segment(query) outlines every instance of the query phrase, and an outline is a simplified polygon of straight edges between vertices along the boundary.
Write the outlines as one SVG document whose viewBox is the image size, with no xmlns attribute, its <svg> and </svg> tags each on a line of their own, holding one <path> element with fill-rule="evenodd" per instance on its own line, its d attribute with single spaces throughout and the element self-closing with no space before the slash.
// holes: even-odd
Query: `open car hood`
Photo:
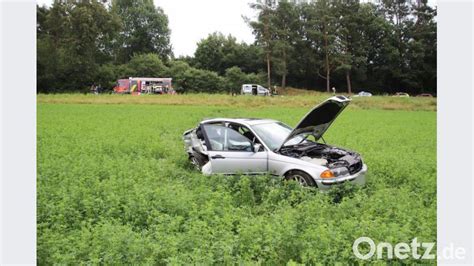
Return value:
<svg viewBox="0 0 474 266">
<path fill-rule="evenodd" d="M 293 130 L 288 136 L 277 151 L 281 149 L 288 141 L 292 139 L 296 136 L 302 134 L 310 134 L 314 136 L 316 140 L 320 139 L 336 118 L 345 108 L 352 100 L 344 96 L 333 96 L 315 107 L 308 113 L 304 117 Z"/>
</svg>

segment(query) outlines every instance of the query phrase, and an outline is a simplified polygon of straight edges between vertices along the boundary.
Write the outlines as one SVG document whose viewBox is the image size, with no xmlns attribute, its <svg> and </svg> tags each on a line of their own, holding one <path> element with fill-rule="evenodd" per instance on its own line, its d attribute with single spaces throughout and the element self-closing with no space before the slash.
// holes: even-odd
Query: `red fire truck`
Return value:
<svg viewBox="0 0 474 266">
<path fill-rule="evenodd" d="M 132 94 L 136 95 L 145 94 L 176 94 L 172 87 L 172 78 L 160 78 L 138 77 L 131 77 L 127 79 L 121 79 L 117 80 L 117 84 L 114 88 L 114 93 L 121 94 Z"/>
</svg>

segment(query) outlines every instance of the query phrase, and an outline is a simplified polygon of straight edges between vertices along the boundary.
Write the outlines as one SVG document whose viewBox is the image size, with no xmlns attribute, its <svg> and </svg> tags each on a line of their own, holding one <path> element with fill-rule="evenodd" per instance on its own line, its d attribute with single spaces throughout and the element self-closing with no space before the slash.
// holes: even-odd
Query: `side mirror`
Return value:
<svg viewBox="0 0 474 266">
<path fill-rule="evenodd" d="M 253 150 L 254 152 L 258 152 L 262 146 L 262 145 L 258 143 L 253 145 Z"/>
</svg>

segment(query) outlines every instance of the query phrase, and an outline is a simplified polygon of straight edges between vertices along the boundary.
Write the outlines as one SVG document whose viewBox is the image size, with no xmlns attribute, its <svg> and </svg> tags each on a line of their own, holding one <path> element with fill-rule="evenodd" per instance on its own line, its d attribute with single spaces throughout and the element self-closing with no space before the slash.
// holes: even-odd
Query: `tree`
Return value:
<svg viewBox="0 0 474 266">
<path fill-rule="evenodd" d="M 396 90 L 406 90 L 412 86 L 410 76 L 410 70 L 408 67 L 408 43 L 411 39 L 410 34 L 410 29 L 413 22 L 410 13 L 411 11 L 409 2 L 401 0 L 382 0 L 378 8 L 389 23 L 391 32 L 391 35 L 389 36 L 387 48 L 388 52 L 386 73 L 388 80 L 384 81 L 388 84 L 388 91 L 393 92 Z"/>
<path fill-rule="evenodd" d="M 121 66 L 117 66 L 113 64 L 108 63 L 100 66 L 99 67 L 96 73 L 96 75 L 94 79 L 97 83 L 101 85 L 101 87 L 107 91 L 111 91 L 115 85 L 117 78 L 118 78 L 122 77 L 120 72 L 124 68 Z M 128 76 L 130 75 L 125 75 Z"/>
<path fill-rule="evenodd" d="M 41 6 L 37 5 L 37 36 L 39 37 L 45 34 L 46 34 L 47 29 L 46 27 L 46 23 L 49 11 L 49 10 L 45 5 Z"/>
<path fill-rule="evenodd" d="M 149 53 L 155 53 L 159 55 L 161 59 L 165 61 L 172 57 L 172 49 L 170 43 L 170 31 L 168 27 L 168 19 L 161 8 L 155 7 L 152 0 L 112 0 L 112 12 L 116 14 L 122 21 L 122 30 L 119 35 L 116 46 L 117 54 L 117 62 L 126 63 L 134 54 Z"/>
<path fill-rule="evenodd" d="M 437 10 L 427 5 L 427 0 L 419 1 L 419 3 L 414 9 L 415 21 L 411 29 L 411 36 L 412 38 L 409 43 L 409 63 L 411 71 L 414 80 L 418 81 L 416 88 L 418 92 L 427 92 L 436 90 L 436 72 L 437 58 L 436 54 L 437 50 L 437 36 L 436 31 L 437 27 L 435 19 Z"/>
<path fill-rule="evenodd" d="M 436 92 L 436 9 L 428 5 L 427 1 L 383 0 L 375 2 L 320 0 L 310 2 L 282 0 L 258 0 L 250 6 L 258 12 L 255 20 L 245 19 L 252 29 L 257 41 L 251 45 L 239 41 L 231 35 L 226 36 L 218 32 L 211 34 L 200 41 L 193 57 L 173 58 L 169 41 L 168 19 L 161 9 L 155 7 L 152 0 L 118 0 L 106 1 L 91 0 L 87 1 L 54 1 L 51 7 L 37 6 L 37 85 L 40 92 L 79 91 L 88 88 L 93 82 L 112 87 L 116 79 L 131 76 L 171 76 L 175 85 L 192 91 L 215 92 L 239 88 L 242 83 L 264 83 L 262 73 L 266 74 L 266 82 L 268 87 L 279 78 L 283 87 L 288 86 L 311 88 L 347 87 L 349 94 L 356 88 L 362 88 L 375 92 L 387 92 L 404 91 L 412 93 Z"/>
<path fill-rule="evenodd" d="M 191 68 L 187 62 L 183 61 L 174 60 L 169 62 L 168 70 L 166 74 L 167 77 L 172 77 L 174 86 L 178 91 L 182 89 L 184 87 L 185 83 L 185 77 L 184 73 L 190 69 Z"/>
<path fill-rule="evenodd" d="M 296 9 L 295 5 L 286 1 L 280 1 L 271 18 L 275 33 L 275 37 L 273 51 L 274 64 L 275 72 L 282 77 L 281 85 L 284 89 L 286 86 L 286 78 L 288 74 L 288 69 L 289 61 L 292 57 L 293 49 L 295 42 L 296 36 L 294 36 L 297 31 L 299 22 L 297 9 Z"/>
<path fill-rule="evenodd" d="M 390 63 L 394 61 L 396 56 L 398 55 L 397 50 L 393 43 L 392 26 L 389 21 L 382 16 L 377 8 L 377 6 L 371 3 L 360 4 L 359 11 L 359 25 L 362 30 L 362 44 L 365 47 L 363 53 L 366 59 L 365 62 L 358 67 L 357 72 L 363 72 L 364 79 L 363 80 L 364 87 L 371 88 L 372 91 L 377 90 L 382 90 L 386 88 L 386 84 L 391 70 Z"/>
<path fill-rule="evenodd" d="M 336 16 L 340 18 L 337 21 L 338 24 L 336 34 L 336 47 L 338 48 L 338 52 L 335 56 L 338 63 L 336 70 L 341 70 L 345 74 L 348 95 L 352 93 L 351 73 L 356 69 L 361 69 L 366 61 L 367 43 L 363 40 L 364 32 L 364 28 L 360 27 L 362 23 L 361 19 L 363 14 L 360 13 L 360 6 L 358 0 L 348 0 L 344 1 L 336 2 L 335 6 L 336 10 Z"/>
<path fill-rule="evenodd" d="M 260 60 L 262 52 L 258 46 L 254 45 L 249 45 L 245 43 L 241 43 L 237 42 L 236 38 L 230 35 L 226 36 L 218 32 L 214 32 L 198 42 L 193 60 L 185 59 L 195 67 L 213 71 L 223 75 L 226 69 L 235 66 L 239 67 L 245 72 L 257 72 L 263 67 Z"/>
<path fill-rule="evenodd" d="M 128 66 L 132 71 L 132 76 L 145 77 L 160 77 L 164 76 L 168 73 L 168 69 L 157 54 L 151 53 L 146 54 L 142 54 L 133 56 L 131 60 L 129 61 Z"/>
<path fill-rule="evenodd" d="M 273 42 L 274 38 L 273 39 L 274 29 L 272 23 L 273 10 L 276 5 L 276 0 L 263 0 L 256 3 L 251 4 L 251 7 L 259 12 L 258 16 L 257 21 L 251 21 L 247 20 L 249 24 L 252 28 L 255 35 L 258 43 L 262 46 L 265 53 L 266 66 L 267 74 L 267 85 L 270 90 L 271 86 L 271 59 Z"/>
<path fill-rule="evenodd" d="M 219 76 L 216 72 L 205 70 L 193 68 L 189 68 L 184 74 L 183 80 L 183 84 L 184 91 L 189 92 L 200 92 L 215 93 L 224 91 L 224 82 L 223 78 Z"/>
<path fill-rule="evenodd" d="M 240 93 L 240 89 L 243 84 L 260 84 L 265 81 L 264 80 L 264 76 L 263 78 L 262 75 L 253 73 L 247 74 L 242 71 L 239 67 L 233 67 L 226 70 L 224 78 L 225 78 L 225 83 L 226 87 L 230 93 Z"/>
<path fill-rule="evenodd" d="M 110 53 L 110 43 L 119 26 L 114 16 L 108 12 L 104 5 L 96 1 L 65 2 L 55 1 L 49 11 L 38 9 L 38 14 L 40 18 L 38 25 L 38 57 L 37 61 L 38 71 L 38 91 L 65 90 L 74 90 L 83 89 L 93 83 L 100 64 L 108 60 Z"/>
<path fill-rule="evenodd" d="M 224 72 L 223 65 L 224 56 L 223 48 L 226 44 L 227 38 L 221 33 L 216 32 L 211 34 L 207 38 L 200 40 L 197 44 L 197 48 L 194 55 L 194 61 L 196 67 L 217 72 Z"/>
<path fill-rule="evenodd" d="M 37 6 L 37 90 L 41 92 L 58 91 L 62 85 L 61 80 L 63 75 L 60 69 L 60 47 L 64 46 L 63 41 L 70 27 L 67 17 L 69 8 L 66 4 L 55 2 L 48 10 L 45 6 L 41 7 Z"/>
<path fill-rule="evenodd" d="M 319 58 L 321 58 L 320 68 L 325 71 L 325 75 L 320 74 L 318 70 L 318 75 L 322 78 L 326 80 L 326 89 L 328 93 L 330 91 L 331 77 L 331 73 L 335 68 L 337 64 L 335 56 L 337 53 L 336 41 L 337 19 L 333 1 L 327 0 L 320 0 L 305 6 L 304 11 L 305 20 L 306 24 L 305 27 L 307 31 L 306 35 L 315 54 Z"/>
<path fill-rule="evenodd" d="M 226 86 L 228 89 L 230 93 L 238 93 L 241 86 L 241 85 L 245 83 L 246 75 L 240 68 L 236 67 L 233 67 L 226 70 L 225 75 Z"/>
<path fill-rule="evenodd" d="M 79 1 L 74 5 L 70 11 L 70 18 L 71 28 L 69 34 L 70 40 L 75 52 L 80 56 L 87 57 L 90 62 L 95 62 L 99 64 L 107 61 L 113 57 L 113 51 L 111 46 L 113 41 L 117 36 L 116 34 L 120 28 L 120 23 L 117 17 L 108 11 L 103 4 L 97 1 Z"/>
<path fill-rule="evenodd" d="M 233 59 L 236 64 L 229 62 L 228 66 L 237 66 L 241 68 L 243 72 L 248 73 L 257 73 L 263 71 L 265 65 L 262 59 L 264 53 L 261 47 L 257 45 L 253 44 L 240 43 L 237 48 L 236 52 Z"/>
</svg>

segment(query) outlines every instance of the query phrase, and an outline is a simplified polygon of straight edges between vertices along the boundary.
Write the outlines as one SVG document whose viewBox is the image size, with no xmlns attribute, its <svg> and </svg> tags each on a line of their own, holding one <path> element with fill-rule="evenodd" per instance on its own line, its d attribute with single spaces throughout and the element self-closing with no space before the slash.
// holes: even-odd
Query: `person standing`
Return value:
<svg viewBox="0 0 474 266">
<path fill-rule="evenodd" d="M 93 94 L 97 94 L 97 85 L 96 87 L 95 83 L 93 83 L 90 88 L 90 92 Z"/>
</svg>

